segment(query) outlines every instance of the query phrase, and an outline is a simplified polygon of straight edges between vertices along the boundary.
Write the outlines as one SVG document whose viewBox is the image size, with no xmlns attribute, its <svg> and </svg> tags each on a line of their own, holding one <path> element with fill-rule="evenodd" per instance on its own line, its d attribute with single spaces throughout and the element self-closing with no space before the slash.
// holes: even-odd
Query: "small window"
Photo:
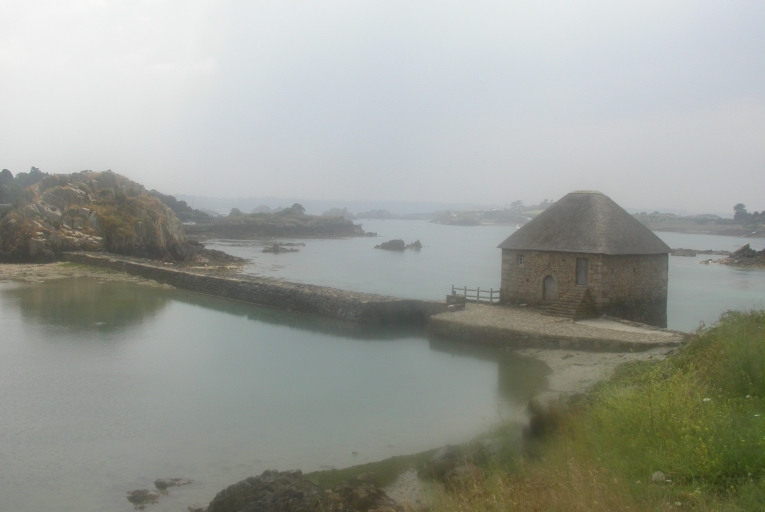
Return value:
<svg viewBox="0 0 765 512">
<path fill-rule="evenodd" d="M 588 285 L 588 258 L 576 258 L 576 285 Z"/>
<path fill-rule="evenodd" d="M 523 265 L 525 261 L 524 254 L 517 254 L 517 265 L 521 266 Z"/>
</svg>

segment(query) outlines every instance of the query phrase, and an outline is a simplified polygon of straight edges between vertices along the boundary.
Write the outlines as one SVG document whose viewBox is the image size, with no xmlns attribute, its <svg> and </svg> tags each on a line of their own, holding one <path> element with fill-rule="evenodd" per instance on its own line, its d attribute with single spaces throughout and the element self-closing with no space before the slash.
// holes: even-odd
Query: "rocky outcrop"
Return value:
<svg viewBox="0 0 765 512">
<path fill-rule="evenodd" d="M 747 267 L 765 267 L 765 249 L 758 251 L 751 248 L 749 244 L 745 244 L 726 258 L 715 262 L 727 265 Z"/>
<path fill-rule="evenodd" d="M 206 512 L 373 512 L 388 512 L 399 511 L 400 507 L 368 478 L 362 475 L 331 490 L 323 490 L 315 484 L 303 478 L 300 470 L 282 472 L 274 471 L 266 471 L 257 477 L 250 477 L 231 486 L 218 493 L 207 508 Z"/>
<path fill-rule="evenodd" d="M 170 209 L 148 193 L 142 186 L 110 171 L 97 173 L 84 171 L 80 173 L 49 176 L 28 188 L 21 199 L 0 217 L 0 259 L 8 261 L 50 261 L 67 251 L 107 251 L 113 253 L 177 261 L 189 259 L 195 252 L 186 239 L 181 222 Z"/>
<path fill-rule="evenodd" d="M 422 245 L 420 240 L 416 240 L 416 241 L 410 244 L 405 244 L 404 240 L 398 239 L 394 239 L 375 246 L 375 249 L 379 249 L 393 251 L 397 251 L 402 252 L 408 249 L 418 251 L 422 249 Z"/>
<path fill-rule="evenodd" d="M 384 242 L 380 244 L 375 246 L 375 249 L 379 249 L 393 251 L 398 251 L 402 252 L 405 250 L 406 246 L 405 242 L 400 239 L 395 239 L 387 242 Z"/>
<path fill-rule="evenodd" d="M 271 253 L 278 254 L 283 253 L 298 252 L 300 250 L 293 247 L 284 247 L 287 245 L 295 245 L 293 244 L 282 244 L 276 243 L 271 246 L 266 247 L 261 251 L 264 253 Z"/>
</svg>

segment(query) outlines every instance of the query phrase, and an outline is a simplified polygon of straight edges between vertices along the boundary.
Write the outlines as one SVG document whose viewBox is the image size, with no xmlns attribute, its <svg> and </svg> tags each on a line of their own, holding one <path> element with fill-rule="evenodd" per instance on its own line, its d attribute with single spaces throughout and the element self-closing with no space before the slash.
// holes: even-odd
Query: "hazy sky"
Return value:
<svg viewBox="0 0 765 512">
<path fill-rule="evenodd" d="M 574 189 L 600 189 L 624 206 L 681 208 L 696 211 L 727 211 L 738 201 L 754 209 L 765 209 L 765 1 L 455 2 L 347 2 L 154 0 L 136 1 L 99 0 L 0 1 L 0 165 L 16 173 L 35 165 L 48 172 L 110 169 L 164 192 L 203 195 L 485 202 L 553 200 Z"/>
</svg>

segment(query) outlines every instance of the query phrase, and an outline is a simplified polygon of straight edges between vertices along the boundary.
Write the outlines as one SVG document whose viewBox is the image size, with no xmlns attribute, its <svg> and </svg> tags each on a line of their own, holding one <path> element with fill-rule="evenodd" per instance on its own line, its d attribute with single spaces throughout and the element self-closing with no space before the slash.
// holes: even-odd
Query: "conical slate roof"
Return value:
<svg viewBox="0 0 765 512">
<path fill-rule="evenodd" d="M 504 249 L 568 252 L 617 255 L 635 254 L 639 255 L 668 253 L 672 250 L 657 236 L 607 196 L 597 191 L 577 191 L 568 194 L 519 229 L 497 247 Z"/>
</svg>

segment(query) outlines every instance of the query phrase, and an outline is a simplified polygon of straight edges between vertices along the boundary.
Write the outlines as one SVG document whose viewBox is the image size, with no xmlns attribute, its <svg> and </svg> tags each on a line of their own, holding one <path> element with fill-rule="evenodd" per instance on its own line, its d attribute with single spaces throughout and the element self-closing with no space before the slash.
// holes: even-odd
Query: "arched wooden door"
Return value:
<svg viewBox="0 0 765 512">
<path fill-rule="evenodd" d="M 543 300 L 554 300 L 556 291 L 555 281 L 553 276 L 549 275 L 544 278 L 543 283 Z"/>
</svg>

